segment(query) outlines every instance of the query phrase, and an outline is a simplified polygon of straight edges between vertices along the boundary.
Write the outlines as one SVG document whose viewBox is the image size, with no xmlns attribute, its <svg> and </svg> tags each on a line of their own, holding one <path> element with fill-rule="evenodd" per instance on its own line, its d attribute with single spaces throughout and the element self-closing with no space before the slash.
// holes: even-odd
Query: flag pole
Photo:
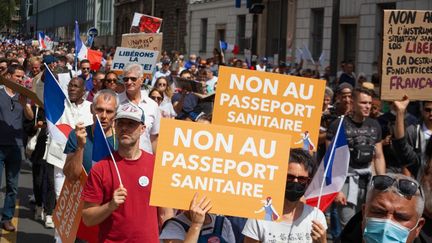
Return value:
<svg viewBox="0 0 432 243">
<path fill-rule="evenodd" d="M 67 103 L 69 104 L 67 105 L 71 105 L 71 103 L 68 97 L 64 91 L 61 87 L 59 82 L 54 75 L 46 63 L 44 63 L 46 71 L 47 69 L 48 71 L 52 76 L 56 82 L 59 87 L 60 85 L 60 88 L 65 95 Z"/>
<path fill-rule="evenodd" d="M 114 157 L 112 153 L 110 145 L 109 145 L 105 135 L 105 133 L 103 133 L 104 139 L 107 147 L 108 147 L 111 159 L 112 159 L 116 172 L 118 179 L 119 179 L 120 187 L 124 187 L 123 186 L 122 180 L 120 175 L 119 170 Z M 102 126 L 99 119 L 98 115 L 96 114 L 98 126 L 100 126 L 100 128 L 102 128 Z M 100 130 L 104 131 L 103 130 L 103 129 Z"/>
<path fill-rule="evenodd" d="M 344 116 L 342 115 L 340 119 L 335 137 L 333 139 L 329 157 L 329 159 L 331 159 L 333 155 L 335 148 L 336 144 L 335 142 L 338 137 L 339 133 L 340 130 L 343 122 Z M 319 210 L 321 201 L 323 189 L 326 178 L 327 172 L 328 172 L 330 163 L 327 163 L 326 167 L 325 165 L 325 170 L 323 175 L 322 184 L 321 182 L 320 192 L 318 198 L 317 208 L 318 208 Z M 317 212 L 315 215 L 315 219 L 317 216 Z"/>
</svg>

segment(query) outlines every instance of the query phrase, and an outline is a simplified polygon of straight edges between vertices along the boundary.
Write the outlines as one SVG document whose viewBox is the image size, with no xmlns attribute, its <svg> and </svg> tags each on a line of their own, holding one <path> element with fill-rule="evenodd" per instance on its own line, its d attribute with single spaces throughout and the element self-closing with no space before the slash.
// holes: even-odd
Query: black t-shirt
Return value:
<svg viewBox="0 0 432 243">
<path fill-rule="evenodd" d="M 344 117 L 343 125 L 344 127 L 348 145 L 350 150 L 350 167 L 358 169 L 361 168 L 365 168 L 369 166 L 372 160 L 374 154 L 375 144 L 380 142 L 382 137 L 381 132 L 382 134 L 381 128 L 378 122 L 374 119 L 367 117 L 364 121 L 360 123 L 354 122 L 350 116 Z M 337 129 L 340 119 L 336 119 L 330 126 L 327 132 L 327 140 L 332 140 L 336 133 Z"/>
</svg>

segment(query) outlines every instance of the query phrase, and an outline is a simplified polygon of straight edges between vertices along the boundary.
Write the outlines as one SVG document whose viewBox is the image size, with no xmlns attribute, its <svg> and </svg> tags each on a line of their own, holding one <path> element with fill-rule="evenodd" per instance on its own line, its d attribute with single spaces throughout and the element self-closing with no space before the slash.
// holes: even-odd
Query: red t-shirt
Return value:
<svg viewBox="0 0 432 243">
<path fill-rule="evenodd" d="M 143 151 L 141 157 L 136 160 L 129 160 L 123 159 L 116 151 L 114 154 L 122 181 L 127 191 L 127 197 L 124 203 L 100 224 L 99 238 L 99 242 L 159 242 L 157 216 L 157 208 L 149 205 L 150 194 L 155 157 Z M 120 185 L 115 168 L 111 159 L 105 159 L 95 164 L 90 171 L 89 176 L 81 196 L 82 200 L 87 202 L 96 203 L 102 205 L 112 200 L 113 193 Z"/>
</svg>

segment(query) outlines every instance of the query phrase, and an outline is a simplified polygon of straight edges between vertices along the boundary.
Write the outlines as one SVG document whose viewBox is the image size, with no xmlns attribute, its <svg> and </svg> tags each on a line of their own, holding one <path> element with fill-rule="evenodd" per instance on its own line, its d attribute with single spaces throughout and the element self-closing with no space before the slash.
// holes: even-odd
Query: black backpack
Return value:
<svg viewBox="0 0 432 243">
<path fill-rule="evenodd" d="M 213 232 L 209 234 L 203 235 L 202 234 L 203 231 L 210 229 L 211 228 L 205 228 L 201 229 L 199 238 L 198 239 L 197 243 L 229 243 L 222 237 L 222 233 L 224 222 L 225 217 L 223 216 L 216 216 Z M 163 224 L 162 229 L 163 230 L 167 224 L 168 222 L 172 221 L 176 222 L 181 225 L 184 229 L 186 234 L 190 228 L 191 227 L 182 221 L 176 218 L 172 218 L 170 219 L 169 219 Z"/>
</svg>

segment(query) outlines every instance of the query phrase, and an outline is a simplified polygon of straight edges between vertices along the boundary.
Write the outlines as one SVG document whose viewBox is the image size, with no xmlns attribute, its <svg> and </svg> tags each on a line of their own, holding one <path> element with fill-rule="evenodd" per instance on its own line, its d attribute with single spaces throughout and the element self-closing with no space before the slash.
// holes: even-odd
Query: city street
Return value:
<svg viewBox="0 0 432 243">
<path fill-rule="evenodd" d="M 34 212 L 33 210 L 34 206 L 29 201 L 29 195 L 33 195 L 32 186 L 32 182 L 31 165 L 27 162 L 23 162 L 19 182 L 19 188 L 15 216 L 13 220 L 14 225 L 18 227 L 16 232 L 8 232 L 2 229 L 0 243 L 30 242 L 45 243 L 49 243 L 54 242 L 53 237 L 54 233 L 54 229 L 46 229 L 43 224 L 43 222 L 38 222 L 34 220 Z M 1 205 L 3 206 L 4 199 L 5 183 L 4 178 L 1 185 L 2 188 L 0 196 Z M 3 178 L 5 177 L 3 173 Z"/>
</svg>

